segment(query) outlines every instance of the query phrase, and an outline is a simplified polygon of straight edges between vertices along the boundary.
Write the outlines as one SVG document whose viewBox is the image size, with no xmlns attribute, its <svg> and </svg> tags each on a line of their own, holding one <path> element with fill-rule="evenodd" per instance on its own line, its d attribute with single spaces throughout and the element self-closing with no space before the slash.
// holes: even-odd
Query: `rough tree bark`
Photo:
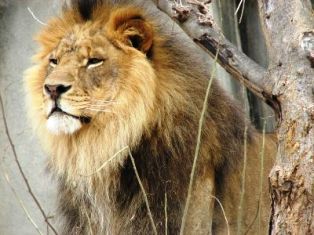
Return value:
<svg viewBox="0 0 314 235">
<path fill-rule="evenodd" d="M 268 79 L 272 85 L 272 94 L 277 97 L 281 107 L 282 120 L 278 129 L 278 137 L 279 145 L 276 163 L 270 174 L 270 181 L 272 201 L 272 215 L 271 224 L 272 234 L 314 234 L 314 202 L 313 198 L 314 188 L 314 130 L 313 126 L 314 120 L 314 19 L 310 0 L 259 0 L 260 13 L 264 23 L 264 29 L 268 44 L 270 63 Z"/>
<path fill-rule="evenodd" d="M 156 5 L 163 11 L 176 20 L 183 30 L 198 44 L 213 56 L 219 48 L 218 62 L 235 78 L 241 81 L 249 89 L 267 103 L 271 105 L 277 114 L 278 124 L 277 134 L 278 138 L 278 150 L 276 162 L 269 176 L 270 190 L 272 200 L 269 234 L 314 234 L 314 28 L 314 16 L 310 0 L 258 0 L 260 16 L 262 20 L 264 32 L 267 42 L 267 48 L 269 56 L 269 69 L 264 69 L 238 50 L 222 35 L 213 22 L 206 8 L 211 1 L 199 0 L 176 1 L 172 0 L 155 0 Z"/>
</svg>

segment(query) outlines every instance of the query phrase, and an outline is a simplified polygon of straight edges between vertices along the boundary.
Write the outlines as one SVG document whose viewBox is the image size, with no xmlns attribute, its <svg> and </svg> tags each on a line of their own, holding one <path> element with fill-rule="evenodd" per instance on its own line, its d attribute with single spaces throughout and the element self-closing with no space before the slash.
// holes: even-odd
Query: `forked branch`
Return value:
<svg viewBox="0 0 314 235">
<path fill-rule="evenodd" d="M 53 225 L 49 222 L 49 219 L 47 215 L 41 205 L 38 199 L 33 192 L 33 191 L 24 172 L 20 163 L 18 157 L 15 147 L 15 146 L 11 137 L 8 126 L 6 117 L 5 112 L 4 106 L 1 94 L 0 92 L 0 113 L 2 113 L 2 116 L 4 124 L 5 132 L 7 137 L 16 163 L 20 173 L 27 188 L 30 195 L 41 213 L 45 221 L 49 227 L 53 232 L 55 235 L 59 235 Z"/>
<path fill-rule="evenodd" d="M 218 59 L 218 63 L 235 78 L 241 82 L 251 91 L 272 107 L 278 113 L 280 113 L 280 108 L 275 98 L 272 94 L 272 88 L 271 84 L 267 79 L 267 70 L 256 63 L 237 48 L 237 47 L 227 40 L 213 22 L 207 8 L 209 1 L 191 0 L 187 0 L 185 4 L 178 4 L 177 1 L 171 0 L 159 0 L 154 2 L 159 9 L 177 21 L 179 26 L 200 46 L 213 57 L 215 56 L 219 47 Z"/>
</svg>

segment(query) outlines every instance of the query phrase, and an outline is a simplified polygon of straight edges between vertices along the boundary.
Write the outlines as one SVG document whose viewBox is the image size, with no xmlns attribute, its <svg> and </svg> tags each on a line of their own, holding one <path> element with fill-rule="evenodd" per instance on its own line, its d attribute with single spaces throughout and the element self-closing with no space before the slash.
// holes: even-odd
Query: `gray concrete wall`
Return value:
<svg viewBox="0 0 314 235">
<path fill-rule="evenodd" d="M 40 29 L 41 25 L 32 18 L 27 9 L 28 6 L 35 12 L 38 17 L 44 21 L 48 19 L 49 16 L 54 15 L 58 12 L 59 6 L 58 1 L 48 0 L 43 1 L 37 0 L 13 0 L 0 3 L 0 88 L 1 96 L 4 102 L 6 119 L 21 164 L 33 190 L 47 214 L 51 215 L 55 215 L 55 185 L 48 175 L 45 171 L 45 161 L 46 157 L 43 153 L 39 145 L 28 124 L 25 114 L 24 96 L 22 78 L 23 80 L 23 71 L 31 65 L 30 57 L 33 55 L 36 49 L 36 45 L 32 40 L 34 33 Z M 29 213 L 39 227 L 43 234 L 47 234 L 47 229 L 44 220 L 29 194 L 16 165 L 7 137 L 4 131 L 4 123 L 2 117 L 2 113 L 0 113 L 0 224 L 0 235 L 32 235 L 37 233 L 34 227 L 28 220 L 22 208 L 12 192 L 3 175 L 7 173 L 12 185 L 23 202 Z"/>
</svg>

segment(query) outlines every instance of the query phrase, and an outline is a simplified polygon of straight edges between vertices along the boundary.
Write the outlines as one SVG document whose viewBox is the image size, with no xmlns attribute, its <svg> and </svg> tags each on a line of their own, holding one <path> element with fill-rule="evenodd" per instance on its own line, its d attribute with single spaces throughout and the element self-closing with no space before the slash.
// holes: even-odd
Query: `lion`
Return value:
<svg viewBox="0 0 314 235">
<path fill-rule="evenodd" d="M 61 234 L 228 234 L 247 234 L 266 233 L 270 201 L 267 195 L 267 180 L 263 180 L 271 166 L 275 142 L 267 137 L 265 147 L 262 148 L 263 137 L 248 123 L 240 106 L 232 101 L 213 79 L 202 123 L 200 118 L 210 77 L 200 59 L 187 47 L 180 45 L 176 36 L 168 33 L 157 17 L 137 5 L 105 1 L 74 1 L 71 5 L 65 7 L 61 16 L 51 19 L 38 35 L 37 40 L 41 46 L 35 57 L 35 64 L 26 73 L 25 81 L 28 114 L 43 147 L 49 156 L 49 169 L 58 181 L 60 215 L 63 222 Z M 263 166 L 259 157 L 261 149 L 265 152 Z M 241 176 L 245 157 L 246 174 Z M 199 140 L 198 136 L 200 124 L 202 128 Z"/>
</svg>

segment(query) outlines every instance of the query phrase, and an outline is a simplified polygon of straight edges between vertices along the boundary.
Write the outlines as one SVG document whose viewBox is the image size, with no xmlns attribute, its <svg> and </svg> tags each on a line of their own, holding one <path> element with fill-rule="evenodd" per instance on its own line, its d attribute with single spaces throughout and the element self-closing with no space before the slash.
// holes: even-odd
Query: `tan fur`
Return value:
<svg viewBox="0 0 314 235">
<path fill-rule="evenodd" d="M 168 195 L 169 234 L 175 234 L 179 232 L 196 142 L 198 123 L 208 80 L 208 76 L 200 66 L 191 66 L 190 62 L 196 63 L 194 59 L 189 60 L 189 52 L 177 48 L 170 38 L 157 27 L 154 20 L 148 18 L 138 7 L 103 5 L 95 8 L 90 21 L 83 20 L 76 9 L 67 9 L 60 18 L 52 19 L 36 38 L 42 47 L 35 58 L 36 65 L 27 71 L 25 82 L 27 93 L 29 115 L 44 147 L 50 157 L 49 166 L 60 182 L 60 208 L 65 218 L 63 234 L 148 234 L 153 232 L 148 218 L 142 194 L 135 179 L 127 151 L 122 152 L 102 169 L 98 171 L 101 166 L 117 152 L 126 146 L 132 151 L 150 202 L 158 233 L 164 233 L 164 194 Z M 245 121 L 239 107 L 231 102 L 214 81 L 211 93 L 202 134 L 202 142 L 185 234 L 208 234 L 211 230 L 211 221 L 214 221 L 213 234 L 225 234 L 226 227 L 220 208 L 216 206 L 213 213 L 214 201 L 212 195 L 216 195 L 222 202 L 227 214 L 232 231 L 236 231 L 237 211 L 240 188 L 243 153 L 243 136 Z M 72 86 L 70 90 L 61 96 L 58 103 L 66 112 L 76 116 L 90 118 L 91 122 L 86 124 L 72 134 L 65 133 L 53 134 L 46 129 L 47 117 L 52 100 L 42 91 L 45 84 L 53 85 L 62 84 Z M 248 179 L 246 187 L 243 232 L 247 229 L 256 211 L 258 197 L 260 136 L 247 123 L 248 127 Z M 103 64 L 92 69 L 86 69 L 87 58 L 104 58 Z M 263 208 L 262 231 L 267 229 L 267 210 Z M 273 144 L 270 140 L 267 148 L 265 160 L 271 162 L 270 154 Z M 58 58 L 58 65 L 54 68 L 48 65 L 51 57 Z M 255 224 L 248 234 L 254 234 L 259 229 Z M 270 166 L 267 162 L 266 173 Z M 264 195 L 263 202 L 268 203 Z M 134 43 L 139 44 L 134 49 Z"/>
</svg>

